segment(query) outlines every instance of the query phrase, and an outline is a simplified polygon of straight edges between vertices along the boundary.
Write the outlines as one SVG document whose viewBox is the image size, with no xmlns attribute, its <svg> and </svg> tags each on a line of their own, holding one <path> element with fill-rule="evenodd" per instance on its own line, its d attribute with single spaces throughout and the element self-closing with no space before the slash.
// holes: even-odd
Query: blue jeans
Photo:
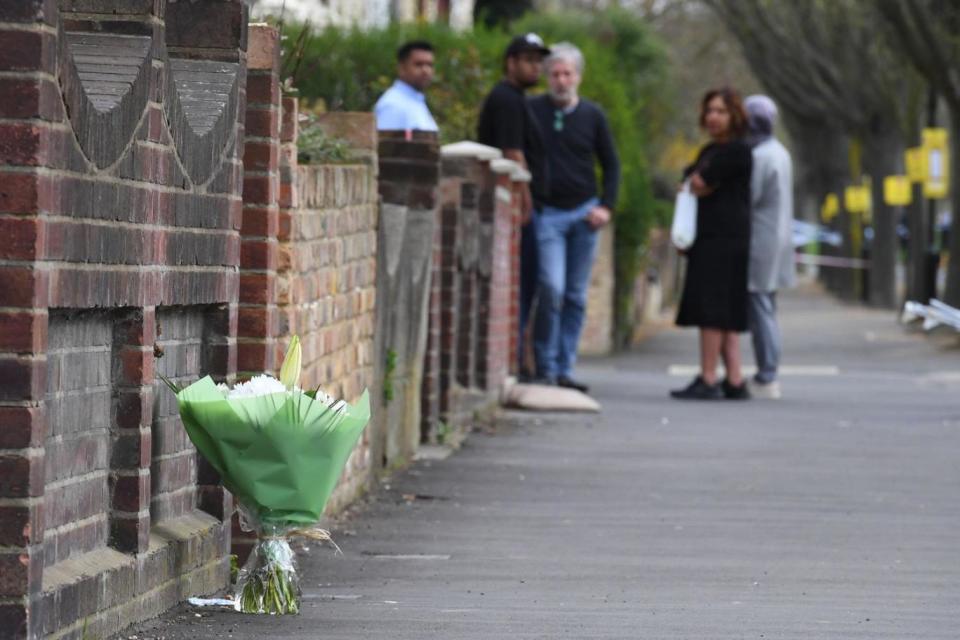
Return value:
<svg viewBox="0 0 960 640">
<path fill-rule="evenodd" d="M 763 384 L 773 383 L 776 379 L 781 355 L 781 336 L 776 316 L 777 309 L 776 292 L 749 292 L 749 322 L 757 368 L 756 381 Z"/>
<path fill-rule="evenodd" d="M 585 219 L 591 209 L 598 205 L 598 200 L 594 198 L 569 211 L 546 206 L 533 217 L 539 257 L 537 303 L 534 324 L 534 350 L 539 377 L 547 378 L 570 377 L 576 359 L 579 340 L 584 321 L 589 280 L 597 244 L 597 233 Z"/>
</svg>

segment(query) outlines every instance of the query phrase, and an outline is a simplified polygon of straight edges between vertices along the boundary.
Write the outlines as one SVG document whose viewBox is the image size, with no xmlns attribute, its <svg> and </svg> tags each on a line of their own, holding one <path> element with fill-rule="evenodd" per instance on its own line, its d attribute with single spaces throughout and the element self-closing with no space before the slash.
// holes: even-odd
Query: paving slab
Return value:
<svg viewBox="0 0 960 640">
<path fill-rule="evenodd" d="M 696 334 L 669 328 L 628 354 L 583 362 L 580 371 L 604 409 L 599 415 L 507 414 L 495 430 L 478 430 L 450 457 L 431 455 L 385 482 L 381 490 L 332 525 L 344 555 L 313 547 L 301 556 L 304 579 L 304 613 L 296 617 L 258 617 L 184 606 L 155 621 L 127 631 L 122 637 L 198 640 L 211 638 L 442 639 L 534 638 L 687 639 L 960 639 L 960 352 L 938 350 L 921 336 L 904 332 L 895 322 L 895 313 L 844 305 L 805 291 L 781 300 L 786 341 L 782 401 L 684 403 L 667 398 L 668 390 L 688 382 L 677 374 L 696 363 Z"/>
</svg>

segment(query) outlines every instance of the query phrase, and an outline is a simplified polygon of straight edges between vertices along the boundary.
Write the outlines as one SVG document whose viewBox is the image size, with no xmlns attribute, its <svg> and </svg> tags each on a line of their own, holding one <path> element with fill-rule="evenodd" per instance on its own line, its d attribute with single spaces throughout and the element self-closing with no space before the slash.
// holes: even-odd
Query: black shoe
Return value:
<svg viewBox="0 0 960 640">
<path fill-rule="evenodd" d="M 518 376 L 518 383 L 525 383 L 529 384 L 534 380 L 535 376 L 532 372 L 525 368 L 524 368 L 519 371 Z"/>
<path fill-rule="evenodd" d="M 726 379 L 722 382 L 722 389 L 724 397 L 731 400 L 749 400 L 751 395 L 746 382 L 742 381 L 740 385 L 734 385 Z"/>
<path fill-rule="evenodd" d="M 527 385 L 528 384 L 543 386 L 556 386 L 558 381 L 554 378 L 543 376 L 537 376 L 531 378 L 527 381 Z"/>
<path fill-rule="evenodd" d="M 707 384 L 702 377 L 698 376 L 686 388 L 672 391 L 669 393 L 673 398 L 678 399 L 709 400 L 717 400 L 723 398 L 723 391 L 720 384 Z"/>
<path fill-rule="evenodd" d="M 560 376 L 557 380 L 557 385 L 566 388 L 573 389 L 585 394 L 589 392 L 589 386 L 583 383 L 566 376 Z"/>
</svg>

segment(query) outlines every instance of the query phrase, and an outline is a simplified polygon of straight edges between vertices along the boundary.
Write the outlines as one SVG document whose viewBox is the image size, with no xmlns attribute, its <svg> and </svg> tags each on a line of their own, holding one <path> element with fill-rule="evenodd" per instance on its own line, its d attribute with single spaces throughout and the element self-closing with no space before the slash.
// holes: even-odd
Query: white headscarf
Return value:
<svg viewBox="0 0 960 640">
<path fill-rule="evenodd" d="M 744 100 L 744 107 L 747 113 L 749 129 L 748 142 L 754 147 L 772 137 L 775 123 L 778 113 L 776 105 L 772 99 L 765 95 L 758 94 L 749 96 Z"/>
</svg>

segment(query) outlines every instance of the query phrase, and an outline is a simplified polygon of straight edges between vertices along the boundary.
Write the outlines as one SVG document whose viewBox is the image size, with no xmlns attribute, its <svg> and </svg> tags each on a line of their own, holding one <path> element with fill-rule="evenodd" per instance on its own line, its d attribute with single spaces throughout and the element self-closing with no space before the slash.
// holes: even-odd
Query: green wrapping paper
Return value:
<svg viewBox="0 0 960 640">
<path fill-rule="evenodd" d="M 194 445 L 219 473 L 225 486 L 248 510 L 261 523 L 291 526 L 312 525 L 318 521 L 349 457 L 370 417 L 369 397 L 366 391 L 355 406 L 340 402 L 329 406 L 311 394 L 298 391 L 243 398 L 226 398 L 210 377 L 206 377 L 181 391 L 177 396 L 182 420 Z"/>
<path fill-rule="evenodd" d="M 298 389 L 264 395 L 229 398 L 208 376 L 176 392 L 182 420 L 190 438 L 198 450 L 220 474 L 224 486 L 233 494 L 240 506 L 242 523 L 257 532 L 258 542 L 237 579 L 235 609 L 252 613 L 297 613 L 299 609 L 299 584 L 292 552 L 285 537 L 293 531 L 317 523 L 350 455 L 370 417 L 369 397 L 366 391 L 356 405 L 332 401 Z"/>
</svg>

